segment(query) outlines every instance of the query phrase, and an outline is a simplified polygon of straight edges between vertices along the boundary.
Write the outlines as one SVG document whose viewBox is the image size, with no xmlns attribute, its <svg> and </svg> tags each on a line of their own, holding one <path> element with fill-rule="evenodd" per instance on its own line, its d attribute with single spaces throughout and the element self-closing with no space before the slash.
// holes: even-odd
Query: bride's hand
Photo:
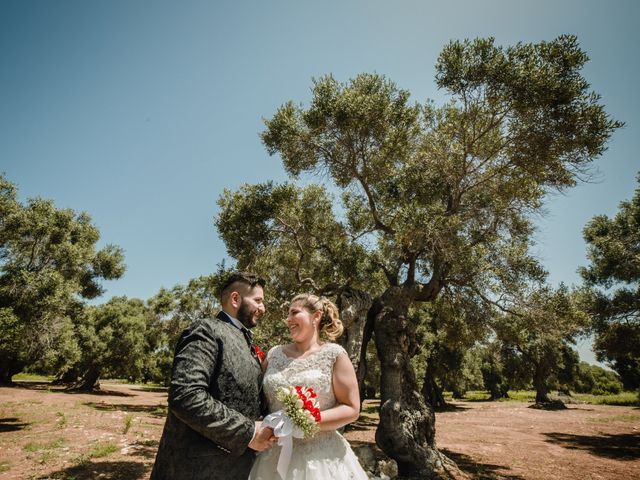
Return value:
<svg viewBox="0 0 640 480">
<path fill-rule="evenodd" d="M 256 422 L 256 432 L 253 439 L 249 444 L 248 447 L 256 451 L 260 452 L 265 450 L 269 448 L 274 444 L 277 439 L 274 435 L 272 429 L 268 427 L 263 427 L 261 422 Z"/>
</svg>

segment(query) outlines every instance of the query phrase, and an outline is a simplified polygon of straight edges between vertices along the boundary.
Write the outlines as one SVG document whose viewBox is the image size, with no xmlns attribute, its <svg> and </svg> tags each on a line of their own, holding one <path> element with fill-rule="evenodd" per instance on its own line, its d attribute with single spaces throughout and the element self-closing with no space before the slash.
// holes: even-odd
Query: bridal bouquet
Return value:
<svg viewBox="0 0 640 480">
<path fill-rule="evenodd" d="M 316 398 L 317 396 L 313 389 L 309 387 L 296 386 L 291 388 L 282 387 L 277 391 L 276 396 L 285 406 L 284 411 L 285 415 L 289 417 L 295 426 L 303 432 L 304 438 L 311 438 L 319 429 L 318 423 L 322 419 Z"/>
<path fill-rule="evenodd" d="M 293 445 L 293 438 L 311 438 L 320 430 L 319 424 L 321 416 L 317 399 L 317 395 L 311 387 L 294 386 L 292 387 L 282 387 L 277 390 L 276 398 L 283 403 L 284 408 L 267 416 L 262 423 L 274 430 L 274 434 L 278 439 L 278 444 L 282 447 L 277 466 L 277 470 L 281 477 L 285 478 L 291 458 Z"/>
</svg>

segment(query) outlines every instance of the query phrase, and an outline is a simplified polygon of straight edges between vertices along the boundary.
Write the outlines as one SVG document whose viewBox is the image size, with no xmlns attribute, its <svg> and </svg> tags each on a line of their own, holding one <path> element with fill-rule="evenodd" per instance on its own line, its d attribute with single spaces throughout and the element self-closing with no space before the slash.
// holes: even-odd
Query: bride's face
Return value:
<svg viewBox="0 0 640 480">
<path fill-rule="evenodd" d="M 294 342 L 303 342 L 308 340 L 317 333 L 317 328 L 314 324 L 314 320 L 317 325 L 317 320 L 315 317 L 320 316 L 313 314 L 299 302 L 290 305 L 287 321 L 291 337 Z"/>
</svg>

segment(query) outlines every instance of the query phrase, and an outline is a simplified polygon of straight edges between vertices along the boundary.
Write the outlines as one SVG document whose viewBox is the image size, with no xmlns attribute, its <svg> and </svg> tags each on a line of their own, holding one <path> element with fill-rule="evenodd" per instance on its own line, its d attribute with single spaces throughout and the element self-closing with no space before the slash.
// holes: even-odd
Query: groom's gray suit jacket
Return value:
<svg viewBox="0 0 640 480">
<path fill-rule="evenodd" d="M 232 325 L 224 312 L 220 312 L 216 318 L 197 321 L 184 331 L 176 347 L 168 401 L 169 410 L 152 473 L 151 480 L 194 480 L 239 479 L 246 480 L 255 458 L 255 452 L 247 447 L 254 435 L 254 423 L 261 415 L 261 396 L 262 370 L 259 360 L 252 352 L 241 330 Z"/>
</svg>

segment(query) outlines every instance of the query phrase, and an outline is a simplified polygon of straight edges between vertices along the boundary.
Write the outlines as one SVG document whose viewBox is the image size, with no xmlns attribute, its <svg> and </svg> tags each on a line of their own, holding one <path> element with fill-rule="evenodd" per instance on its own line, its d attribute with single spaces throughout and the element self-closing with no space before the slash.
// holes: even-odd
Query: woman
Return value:
<svg viewBox="0 0 640 480">
<path fill-rule="evenodd" d="M 275 398 L 278 388 L 299 385 L 313 388 L 317 394 L 321 412 L 320 431 L 311 439 L 294 439 L 291 460 L 287 472 L 286 480 L 340 480 L 344 479 L 367 480 L 367 476 L 347 441 L 335 430 L 358 419 L 360 404 L 358 386 L 354 369 L 344 348 L 332 342 L 344 331 L 336 306 L 327 299 L 307 294 L 295 296 L 290 305 L 287 321 L 293 343 L 275 347 L 269 351 L 263 385 L 270 412 L 281 410 L 282 404 Z M 281 448 L 275 446 L 258 456 L 250 474 L 250 480 L 275 480 L 280 478 L 276 468 Z"/>
</svg>

